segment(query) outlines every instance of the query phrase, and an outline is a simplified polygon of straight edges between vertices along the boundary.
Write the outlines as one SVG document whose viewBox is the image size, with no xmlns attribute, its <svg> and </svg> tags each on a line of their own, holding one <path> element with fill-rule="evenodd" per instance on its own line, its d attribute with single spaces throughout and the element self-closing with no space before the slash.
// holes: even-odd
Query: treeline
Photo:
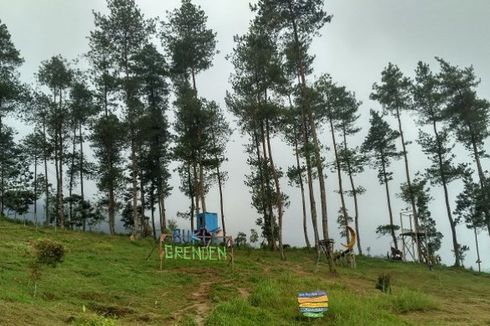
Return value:
<svg viewBox="0 0 490 326">
<path fill-rule="evenodd" d="M 205 196 L 214 182 L 221 188 L 226 179 L 226 172 L 220 170 L 224 157 L 226 142 L 231 133 L 222 110 L 215 102 L 198 96 L 195 79 L 196 75 L 210 67 L 216 50 L 216 33 L 206 27 L 207 18 L 202 10 L 188 1 L 183 1 L 181 7 L 169 13 L 165 22 L 146 18 L 133 0 L 108 0 L 108 14 L 94 13 L 94 29 L 88 37 L 90 50 L 83 56 L 91 68 L 83 72 L 76 62 L 71 62 L 59 55 L 43 61 L 36 75 L 37 85 L 21 85 L 16 68 L 24 61 L 10 39 L 6 26 L 2 24 L 1 45 L 2 90 L 0 99 L 1 117 L 14 113 L 33 127 L 34 132 L 17 145 L 14 141 L 14 131 L 0 122 L 2 143 L 1 180 L 1 211 L 10 210 L 22 215 L 41 197 L 45 202 L 45 223 L 65 228 L 85 228 L 104 219 L 108 221 L 110 233 L 114 235 L 117 212 L 120 212 L 125 225 L 136 236 L 146 235 L 151 231 L 156 238 L 157 223 L 163 231 L 167 224 L 165 201 L 171 190 L 169 164 L 172 160 L 178 161 L 182 183 L 181 190 L 188 195 L 191 202 L 187 216 L 206 210 Z M 100 192 L 99 200 L 92 202 L 85 197 L 84 184 L 87 179 L 94 179 Z M 172 127 L 168 120 L 169 96 L 172 91 L 175 96 L 174 105 L 176 120 Z M 87 144 L 91 147 L 96 161 L 89 160 L 84 150 Z M 54 166 L 56 180 L 47 180 Z M 165 52 L 161 54 L 157 45 L 162 45 Z M 37 220 L 37 205 L 34 214 Z"/>
<path fill-rule="evenodd" d="M 334 170 L 337 176 L 335 186 L 341 202 L 336 218 L 342 235 L 349 241 L 348 225 L 355 224 L 358 254 L 363 254 L 359 221 L 363 217 L 358 204 L 366 190 L 357 180 L 367 167 L 375 169 L 386 194 L 387 220 L 376 233 L 390 235 L 393 248 L 399 249 L 397 232 L 401 228 L 395 223 L 392 210 L 391 165 L 394 160 L 404 159 L 406 181 L 401 185 L 400 196 L 410 207 L 416 233 L 425 233 L 425 243 L 417 241 L 418 261 L 430 261 L 440 247 L 442 237 L 431 214 L 429 185 L 444 194 L 456 266 L 460 266 L 468 246 L 459 243 L 456 226 L 461 222 L 473 230 L 478 251 L 478 234 L 484 229 L 490 232 L 490 187 L 481 160 L 487 157 L 483 144 L 488 137 L 489 102 L 479 97 L 476 91 L 479 81 L 471 67 L 459 68 L 438 57 L 437 71 L 422 61 L 415 67 L 415 79 L 410 79 L 394 64 L 388 64 L 373 87 L 370 98 L 379 103 L 382 110 L 371 110 L 370 127 L 361 146 L 352 145 L 359 136 L 360 102 L 353 92 L 338 84 L 326 73 L 314 78 L 312 42 L 333 17 L 325 11 L 323 0 L 261 0 L 250 7 L 254 15 L 246 34 L 236 36 L 234 50 L 228 57 L 234 67 L 225 101 L 247 140 L 249 173 L 245 180 L 265 243 L 284 257 L 282 238 L 284 215 L 290 201 L 280 183 L 286 176 L 290 185 L 300 188 L 304 239 L 307 247 L 314 247 L 320 256 L 320 239 L 330 239 L 326 176 L 327 170 Z M 84 55 L 91 68 L 83 72 L 77 64 L 58 55 L 43 61 L 36 75 L 37 85 L 21 85 L 17 70 L 23 61 L 4 24 L 0 24 L 0 179 L 1 212 L 9 210 L 23 215 L 33 203 L 37 222 L 37 200 L 44 199 L 45 223 L 65 228 L 82 228 L 106 219 L 113 235 L 118 211 L 135 236 L 156 235 L 157 221 L 162 232 L 167 226 L 165 202 L 171 191 L 169 162 L 178 162 L 180 189 L 189 199 L 189 208 L 182 216 L 189 219 L 194 230 L 192 215 L 206 211 L 206 197 L 212 186 L 217 185 L 220 197 L 221 223 L 226 235 L 223 188 L 228 176 L 222 166 L 226 159 L 226 143 L 232 133 L 223 110 L 215 101 L 198 96 L 195 77 L 211 67 L 216 48 L 216 33 L 208 27 L 205 12 L 189 0 L 185 0 L 162 21 L 144 17 L 134 0 L 107 0 L 108 14 L 94 13 L 95 28 L 89 35 L 89 52 Z M 411 111 L 420 129 L 417 141 L 430 163 L 426 170 L 411 175 L 409 153 L 403 127 Z M 16 144 L 13 130 L 1 120 L 8 114 L 14 114 L 33 127 L 34 132 Z M 285 171 L 275 162 L 273 141 L 277 136 L 293 148 L 292 164 Z M 84 181 L 95 179 L 101 198 L 93 203 L 84 194 Z M 468 162 L 456 164 L 453 150 L 460 143 L 468 152 Z M 463 181 L 464 191 L 455 198 L 448 190 L 449 182 Z M 84 150 L 88 143 L 96 159 L 89 160 Z M 171 125 L 167 117 L 172 106 L 176 120 Z M 327 247 L 330 269 L 334 271 L 331 248 Z M 385 116 L 393 116 L 396 125 L 390 126 Z M 54 168 L 55 180 L 48 180 L 49 171 Z M 308 232 L 310 223 L 313 227 L 313 243 Z"/>
</svg>

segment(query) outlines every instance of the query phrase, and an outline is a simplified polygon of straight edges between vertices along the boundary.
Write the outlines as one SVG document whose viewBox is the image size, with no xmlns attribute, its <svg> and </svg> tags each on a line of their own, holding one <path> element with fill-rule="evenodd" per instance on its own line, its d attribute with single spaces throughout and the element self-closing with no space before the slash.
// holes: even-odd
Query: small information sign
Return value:
<svg viewBox="0 0 490 326">
<path fill-rule="evenodd" d="M 314 292 L 299 292 L 297 298 L 300 312 L 303 316 L 311 318 L 319 318 L 324 316 L 324 312 L 328 311 L 328 297 L 326 292 L 322 291 L 316 291 Z"/>
</svg>

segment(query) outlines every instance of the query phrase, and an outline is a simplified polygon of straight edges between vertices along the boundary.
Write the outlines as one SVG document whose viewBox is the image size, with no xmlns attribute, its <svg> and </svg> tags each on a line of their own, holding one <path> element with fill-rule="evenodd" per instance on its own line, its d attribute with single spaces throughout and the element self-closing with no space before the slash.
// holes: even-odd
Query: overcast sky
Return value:
<svg viewBox="0 0 490 326">
<path fill-rule="evenodd" d="M 407 74 L 412 76 L 416 63 L 421 60 L 429 63 L 437 70 L 434 57 L 439 56 L 454 64 L 462 66 L 473 65 L 480 79 L 479 96 L 490 100 L 490 24 L 488 20 L 490 1 L 431 0 L 404 1 L 398 0 L 325 0 L 325 9 L 335 17 L 321 32 L 322 36 L 315 40 L 312 50 L 316 56 L 314 67 L 316 76 L 327 72 L 340 84 L 355 92 L 362 103 L 360 125 L 364 128 L 351 143 L 360 144 L 368 131 L 369 108 L 379 109 L 379 105 L 369 100 L 372 84 L 380 79 L 380 73 L 389 61 L 395 63 Z M 92 10 L 106 12 L 104 0 L 0 0 L 0 19 L 7 25 L 16 46 L 26 61 L 20 70 L 23 81 L 32 82 L 41 61 L 59 53 L 70 60 L 88 51 L 87 35 L 94 28 Z M 209 26 L 217 32 L 219 54 L 215 58 L 213 67 L 197 76 L 197 86 L 200 95 L 224 105 L 225 92 L 231 88 L 227 81 L 233 67 L 224 57 L 232 52 L 234 35 L 246 33 L 251 14 L 248 8 L 248 0 L 195 0 L 206 12 L 209 18 Z M 224 165 L 229 174 L 229 180 L 225 186 L 225 214 L 227 218 L 227 229 L 235 234 L 239 231 L 249 232 L 255 225 L 257 214 L 250 206 L 250 196 L 243 182 L 248 169 L 243 145 L 246 141 L 237 129 L 228 147 L 229 162 Z M 389 223 L 384 188 L 378 184 L 375 171 L 369 170 L 356 181 L 368 190 L 360 199 L 360 228 L 363 248 L 371 247 L 371 254 L 386 254 L 390 244 L 388 237 L 378 239 L 375 230 L 378 225 Z M 292 202 L 284 218 L 284 243 L 303 245 L 299 191 L 288 187 L 284 179 L 281 184 Z M 441 188 L 432 187 L 433 200 L 429 205 L 439 228 L 445 235 L 440 253 L 445 263 L 452 263 L 449 228 Z M 403 122 L 407 140 L 415 142 L 408 147 L 411 175 L 427 167 L 427 162 L 416 143 L 417 127 L 413 122 L 413 116 L 404 115 Z M 166 18 L 166 12 L 181 4 L 176 0 L 135 0 L 147 17 Z M 337 180 L 335 174 L 329 172 L 327 177 L 330 230 L 338 245 L 339 239 L 335 220 L 340 201 L 335 191 Z M 402 159 L 391 166 L 396 176 L 391 184 L 394 213 L 398 224 L 398 213 L 406 206 L 395 195 L 399 190 L 399 184 L 405 180 Z M 175 218 L 176 212 L 186 210 L 189 202 L 178 190 L 178 175 L 172 177 L 173 192 L 168 201 L 168 216 Z M 277 139 L 274 143 L 273 155 L 278 165 L 284 169 L 294 164 L 292 150 Z M 472 232 L 463 225 L 458 225 L 457 230 L 460 243 L 471 246 L 465 265 L 475 265 L 476 257 Z M 482 261 L 486 269 L 490 269 L 490 238 L 485 231 L 481 236 Z M 207 201 L 209 211 L 220 211 L 217 189 L 212 189 Z M 30 130 L 17 121 L 9 120 L 10 125 L 17 129 L 21 136 Z M 452 201 L 461 189 L 461 184 L 455 181 L 449 188 Z M 468 161 L 468 154 L 463 148 L 456 148 L 459 161 Z M 321 131 L 321 141 L 330 147 L 327 129 Z M 332 152 L 324 152 L 328 159 L 332 161 Z M 353 212 L 353 206 L 349 197 L 348 207 Z M 484 168 L 488 169 L 488 160 L 483 160 Z M 488 140 L 485 149 L 490 150 Z M 96 192 L 92 183 L 92 193 Z"/>
</svg>

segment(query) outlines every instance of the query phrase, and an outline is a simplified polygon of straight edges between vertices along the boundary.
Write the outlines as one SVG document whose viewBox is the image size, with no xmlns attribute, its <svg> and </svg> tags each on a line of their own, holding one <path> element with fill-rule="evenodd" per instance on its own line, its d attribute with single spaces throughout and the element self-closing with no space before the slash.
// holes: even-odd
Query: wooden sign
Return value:
<svg viewBox="0 0 490 326">
<path fill-rule="evenodd" d="M 298 297 L 297 298 L 299 306 L 299 310 L 302 315 L 306 317 L 313 318 L 319 318 L 325 316 L 322 314 L 328 310 L 328 297 L 325 291 L 316 291 L 314 292 L 302 292 L 298 293 Z"/>
</svg>

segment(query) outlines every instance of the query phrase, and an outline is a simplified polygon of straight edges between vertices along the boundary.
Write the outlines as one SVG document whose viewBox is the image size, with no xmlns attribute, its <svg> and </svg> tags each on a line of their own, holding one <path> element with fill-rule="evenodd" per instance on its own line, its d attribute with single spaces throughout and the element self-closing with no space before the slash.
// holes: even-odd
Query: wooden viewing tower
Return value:
<svg viewBox="0 0 490 326">
<path fill-rule="evenodd" d="M 401 239 L 402 244 L 403 260 L 407 261 L 410 256 L 412 261 L 418 261 L 417 254 L 417 248 L 419 247 L 421 251 L 421 255 L 426 262 L 428 258 L 427 235 L 426 231 L 419 228 L 419 230 L 415 230 L 414 225 L 413 214 L 409 213 L 408 210 L 402 211 L 400 213 L 400 230 L 399 239 Z"/>
</svg>

